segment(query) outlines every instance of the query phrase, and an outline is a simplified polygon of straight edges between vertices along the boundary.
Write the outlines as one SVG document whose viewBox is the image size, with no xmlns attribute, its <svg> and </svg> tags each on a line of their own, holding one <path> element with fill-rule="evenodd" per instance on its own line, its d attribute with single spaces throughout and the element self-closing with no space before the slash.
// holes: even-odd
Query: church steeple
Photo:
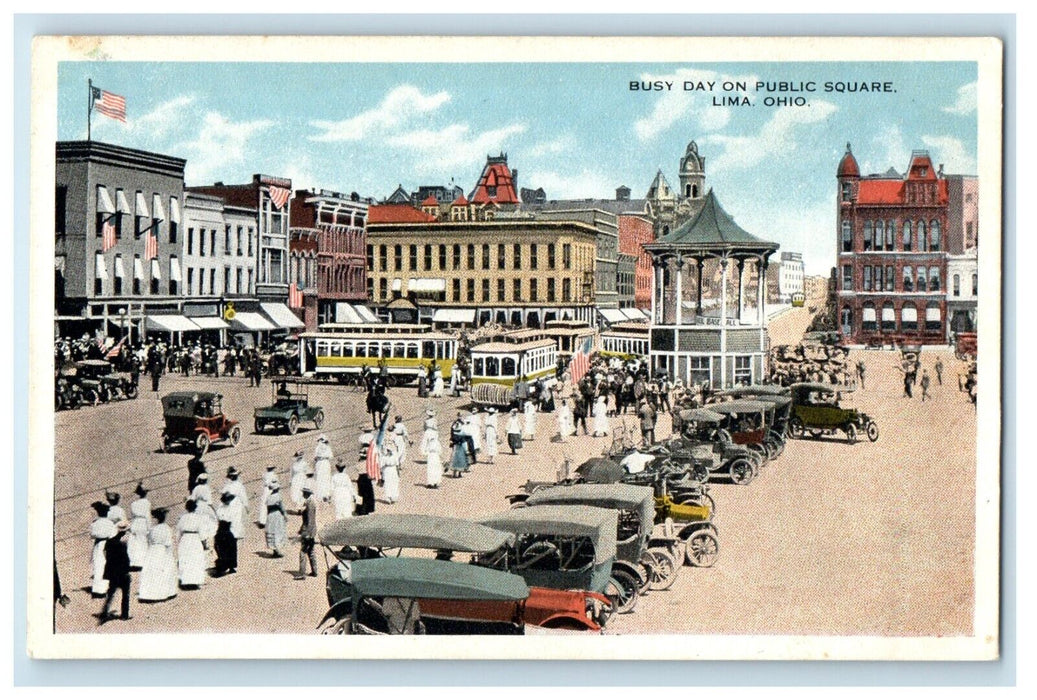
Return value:
<svg viewBox="0 0 1037 700">
<path fill-rule="evenodd" d="M 705 158 L 699 155 L 696 141 L 692 140 L 687 146 L 685 155 L 680 161 L 679 175 L 680 187 L 680 198 L 687 200 L 697 200 L 705 196 Z"/>
</svg>

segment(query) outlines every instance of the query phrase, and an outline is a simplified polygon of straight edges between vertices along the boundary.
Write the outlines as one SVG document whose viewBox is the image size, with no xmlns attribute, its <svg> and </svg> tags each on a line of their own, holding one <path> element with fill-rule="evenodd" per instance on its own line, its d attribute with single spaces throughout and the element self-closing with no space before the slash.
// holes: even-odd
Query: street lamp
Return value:
<svg viewBox="0 0 1037 700">
<path fill-rule="evenodd" d="M 123 339 L 125 340 L 127 336 L 128 331 L 127 316 L 127 309 L 124 307 L 120 307 L 118 310 L 119 315 L 121 320 L 120 325 L 123 332 Z"/>
</svg>

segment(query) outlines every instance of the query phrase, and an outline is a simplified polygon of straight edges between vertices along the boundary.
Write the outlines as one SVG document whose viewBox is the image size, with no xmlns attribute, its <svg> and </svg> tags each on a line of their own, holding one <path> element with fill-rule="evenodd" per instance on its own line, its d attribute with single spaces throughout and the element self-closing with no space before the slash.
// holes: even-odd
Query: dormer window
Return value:
<svg viewBox="0 0 1037 700">
<path fill-rule="evenodd" d="M 921 167 L 919 171 L 921 177 L 926 177 L 928 173 L 928 169 L 925 167 Z"/>
<path fill-rule="evenodd" d="M 487 195 L 490 197 L 496 197 L 497 195 L 497 187 L 495 186 L 487 186 Z"/>
</svg>

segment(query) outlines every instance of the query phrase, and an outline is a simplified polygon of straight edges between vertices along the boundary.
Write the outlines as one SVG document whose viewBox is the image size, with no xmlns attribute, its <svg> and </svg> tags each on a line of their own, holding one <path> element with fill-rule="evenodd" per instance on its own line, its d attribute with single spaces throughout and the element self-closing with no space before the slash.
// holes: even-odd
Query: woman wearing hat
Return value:
<svg viewBox="0 0 1037 700">
<path fill-rule="evenodd" d="M 236 573 L 237 563 L 237 539 L 233 530 L 234 521 L 238 516 L 237 509 L 233 504 L 237 499 L 232 492 L 225 491 L 221 494 L 220 505 L 216 510 L 218 522 L 217 531 L 215 535 L 214 546 L 216 554 L 215 576 Z"/>
<path fill-rule="evenodd" d="M 115 492 L 106 492 L 105 496 L 109 506 L 108 515 L 109 519 L 116 523 L 127 520 L 125 510 L 120 504 L 121 496 Z"/>
<path fill-rule="evenodd" d="M 309 469 L 309 465 L 305 459 L 303 451 L 299 450 L 294 455 L 290 468 L 290 491 L 289 495 L 293 504 L 297 506 L 301 507 L 304 501 L 302 491 L 302 489 L 306 482 Z"/>
<path fill-rule="evenodd" d="M 315 450 L 314 472 L 315 476 L 313 485 L 314 495 L 320 503 L 330 501 L 332 485 L 331 463 L 334 458 L 327 436 L 322 433 L 318 438 Z"/>
<path fill-rule="evenodd" d="M 241 472 L 233 466 L 228 469 L 227 478 L 220 495 L 229 493 L 233 495 L 232 508 L 233 513 L 232 526 L 232 531 L 237 541 L 245 538 L 245 524 L 248 512 L 249 502 L 246 490 L 239 478 Z"/>
<path fill-rule="evenodd" d="M 386 502 L 391 505 L 399 500 L 399 478 L 401 455 L 396 443 L 392 441 L 385 441 L 383 451 L 380 456 L 381 474 Z"/>
<path fill-rule="evenodd" d="M 593 409 L 593 428 L 592 432 L 594 437 L 600 436 L 605 437 L 610 433 L 610 428 L 608 414 L 607 400 L 605 394 L 603 393 L 596 398 Z"/>
<path fill-rule="evenodd" d="M 261 528 L 266 527 L 267 513 L 266 504 L 271 492 L 271 486 L 274 481 L 277 481 L 277 477 L 274 464 L 269 464 L 266 468 L 263 481 L 263 487 L 257 500 L 259 505 L 257 512 L 256 523 Z"/>
<path fill-rule="evenodd" d="M 423 425 L 424 430 L 422 440 L 420 446 L 420 450 L 423 456 L 427 459 L 428 455 L 428 441 L 435 435 L 436 442 L 439 443 L 438 434 L 438 423 L 434 409 L 430 408 L 426 410 L 426 418 Z"/>
<path fill-rule="evenodd" d="M 442 370 L 437 366 L 433 372 L 433 376 L 431 393 L 431 397 L 436 398 L 443 398 L 445 388 Z"/>
<path fill-rule="evenodd" d="M 148 548 L 141 573 L 138 597 L 141 602 L 159 602 L 175 597 L 177 593 L 177 564 L 173 552 L 172 532 L 166 523 L 167 509 L 157 508 L 151 513 L 155 521 L 148 534 Z"/>
<path fill-rule="evenodd" d="M 401 466 L 405 463 L 407 458 L 408 448 L 413 442 L 410 437 L 401 415 L 397 415 L 394 421 L 392 438 L 395 443 Z"/>
<path fill-rule="evenodd" d="M 531 398 L 524 402 L 523 408 L 524 420 L 524 426 L 523 439 L 532 441 L 535 437 L 536 425 L 536 418 L 537 408 L 534 400 Z"/>
<path fill-rule="evenodd" d="M 423 440 L 423 448 L 426 458 L 426 488 L 438 488 L 442 478 L 443 473 L 442 456 L 442 447 L 439 437 L 438 430 L 426 430 Z"/>
<path fill-rule="evenodd" d="M 355 505 L 355 497 L 352 480 L 346 469 L 346 464 L 340 460 L 336 464 L 336 472 L 332 477 L 332 501 L 336 519 L 348 518 L 352 517 Z"/>
<path fill-rule="evenodd" d="M 469 471 L 470 465 L 469 459 L 470 437 L 466 432 L 464 423 L 460 413 L 459 416 L 451 428 L 451 434 L 450 439 L 453 450 L 449 468 L 454 478 L 459 478 L 463 472 Z"/>
<path fill-rule="evenodd" d="M 496 409 L 493 407 L 489 407 L 485 421 L 485 455 L 488 463 L 492 464 L 498 452 L 498 418 Z"/>
<path fill-rule="evenodd" d="M 142 567 L 148 550 L 148 536 L 151 520 L 151 505 L 147 497 L 148 491 L 140 481 L 135 490 L 138 498 L 131 503 L 130 510 L 131 517 L 129 535 L 127 543 L 131 569 L 138 570 Z"/>
<path fill-rule="evenodd" d="M 272 550 L 274 559 L 283 557 L 282 549 L 287 541 L 287 530 L 286 513 L 282 499 L 279 481 L 275 475 L 269 485 L 270 493 L 265 502 L 266 516 L 266 544 Z"/>
<path fill-rule="evenodd" d="M 195 488 L 191 495 L 191 500 L 195 501 L 197 507 L 196 512 L 203 518 L 203 525 L 199 533 L 203 544 L 207 548 L 217 529 L 217 518 L 213 501 L 212 491 L 208 483 L 208 473 L 203 473 L 198 476 L 198 480 Z"/>
<path fill-rule="evenodd" d="M 96 517 L 90 528 L 90 534 L 93 540 L 92 555 L 92 583 L 91 592 L 93 597 L 98 598 L 106 595 L 109 588 L 109 582 L 104 574 L 105 566 L 105 545 L 108 539 L 116 534 L 116 524 L 108 518 L 109 505 L 101 501 L 95 501 L 91 507 L 96 511 Z"/>
<path fill-rule="evenodd" d="M 208 526 L 206 517 L 198 513 L 198 504 L 193 499 L 188 499 L 185 504 L 185 513 L 179 518 L 176 528 L 179 536 L 178 559 L 179 581 L 181 587 L 200 587 L 205 581 L 206 558 L 203 543 L 203 532 Z"/>
<path fill-rule="evenodd" d="M 518 450 L 522 447 L 523 442 L 522 429 L 520 422 L 518 409 L 514 408 L 510 410 L 507 428 L 507 437 L 508 445 L 511 450 L 512 455 L 516 455 Z"/>
</svg>

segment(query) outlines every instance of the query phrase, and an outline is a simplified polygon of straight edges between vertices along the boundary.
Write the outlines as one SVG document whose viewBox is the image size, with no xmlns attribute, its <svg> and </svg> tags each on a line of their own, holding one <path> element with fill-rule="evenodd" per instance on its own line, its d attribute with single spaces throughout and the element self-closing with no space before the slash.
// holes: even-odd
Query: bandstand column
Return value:
<svg viewBox="0 0 1037 700">
<path fill-rule="evenodd" d="M 738 317 L 739 324 L 741 324 L 743 313 L 744 302 L 743 298 L 744 288 L 744 259 L 739 259 L 737 264 L 738 272 Z"/>
<path fill-rule="evenodd" d="M 682 325 L 683 277 L 684 260 L 682 256 L 678 255 L 676 259 L 677 267 L 676 296 L 676 304 L 675 321 L 676 325 Z"/>
<path fill-rule="evenodd" d="M 696 310 L 697 317 L 702 315 L 702 278 L 704 263 L 703 259 L 696 259 L 697 275 L 697 287 Z"/>
<path fill-rule="evenodd" d="M 720 353 L 721 369 L 720 388 L 724 389 L 728 388 L 728 378 L 726 338 L 727 333 L 726 324 L 727 278 L 729 259 L 725 256 L 720 259 L 722 273 L 721 286 L 720 327 Z"/>
</svg>

